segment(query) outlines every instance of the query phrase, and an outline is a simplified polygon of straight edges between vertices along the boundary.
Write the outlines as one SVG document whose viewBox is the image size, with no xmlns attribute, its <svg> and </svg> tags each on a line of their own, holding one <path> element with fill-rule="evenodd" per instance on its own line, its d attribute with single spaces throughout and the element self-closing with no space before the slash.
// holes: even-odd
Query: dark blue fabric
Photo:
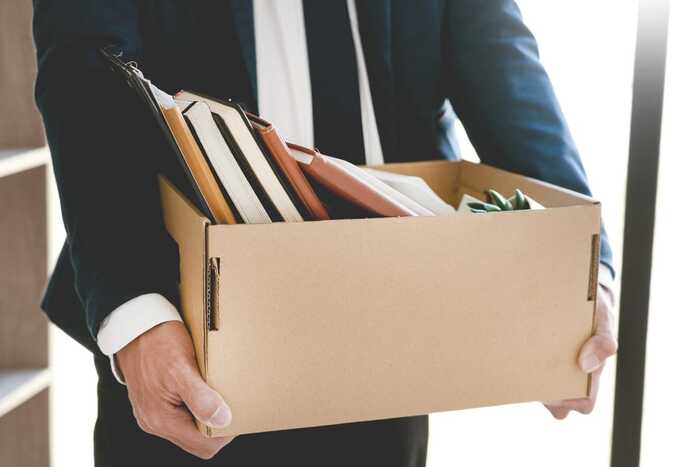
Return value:
<svg viewBox="0 0 700 467">
<path fill-rule="evenodd" d="M 365 160 L 357 62 L 346 0 L 304 0 L 303 5 L 306 33 L 313 108 L 314 143 L 317 149 L 323 153 L 335 156 L 357 164 L 364 164 Z"/>
<path fill-rule="evenodd" d="M 143 432 L 135 421 L 126 388 L 114 379 L 109 363 L 104 357 L 95 357 L 98 376 L 98 418 L 94 432 L 95 467 L 288 467 L 424 467 L 426 462 L 428 435 L 428 416 L 421 416 L 264 433 L 238 436 L 212 459 L 204 461 L 186 453 L 170 442 Z"/>
<path fill-rule="evenodd" d="M 68 247 L 47 290 L 44 303 L 52 319 L 64 324 L 64 330 L 83 342 L 95 335 L 103 318 L 120 304 L 144 292 L 159 292 L 177 304 L 178 252 L 160 220 L 156 170 L 177 176 L 177 164 L 142 107 L 106 68 L 96 52 L 104 45 L 116 43 L 155 82 L 171 93 L 185 87 L 241 103 L 254 112 L 257 106 L 251 0 L 214 0 L 200 3 L 187 0 L 35 0 L 34 28 L 39 66 L 35 97 L 44 118 L 68 236 Z M 387 162 L 457 158 L 451 132 L 456 116 L 461 119 L 483 162 L 589 194 L 585 172 L 547 75 L 540 62 L 536 42 L 524 24 L 514 0 L 357 0 L 359 23 L 383 152 Z M 612 255 L 606 236 L 602 238 L 601 262 L 610 268 Z M 84 319 L 59 319 L 67 313 L 83 314 Z M 64 289 L 73 282 L 73 291 Z"/>
</svg>

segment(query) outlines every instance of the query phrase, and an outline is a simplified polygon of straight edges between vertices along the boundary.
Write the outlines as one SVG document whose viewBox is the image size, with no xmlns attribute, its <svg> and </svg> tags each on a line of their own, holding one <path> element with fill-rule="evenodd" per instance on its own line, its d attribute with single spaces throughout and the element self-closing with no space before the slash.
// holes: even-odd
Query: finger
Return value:
<svg viewBox="0 0 700 467">
<path fill-rule="evenodd" d="M 593 410 L 595 403 L 592 399 L 588 398 L 581 398 L 579 399 L 573 399 L 565 400 L 561 406 L 558 406 L 559 409 L 564 409 L 568 411 L 575 411 L 584 414 L 590 414 Z"/>
<path fill-rule="evenodd" d="M 616 353 L 617 349 L 617 344 L 612 336 L 595 334 L 585 343 L 580 352 L 578 360 L 579 367 L 586 373 L 591 373 L 601 368 L 606 359 Z"/>
<path fill-rule="evenodd" d="M 568 415 L 570 411 L 569 409 L 563 406 L 552 405 L 548 404 L 544 404 L 549 411 L 555 419 L 560 420 L 565 419 Z"/>
<path fill-rule="evenodd" d="M 213 428 L 222 428 L 227 426 L 231 423 L 232 417 L 231 410 L 221 396 L 204 382 L 196 368 L 192 368 L 186 371 L 180 385 L 179 395 L 193 416 L 203 423 Z"/>
<path fill-rule="evenodd" d="M 602 368 L 592 374 L 591 379 L 591 389 L 589 397 L 550 402 L 546 403 L 545 406 L 559 409 L 569 411 L 573 410 L 583 414 L 590 414 L 595 408 L 602 370 Z"/>
<path fill-rule="evenodd" d="M 203 459 L 211 459 L 215 455 L 234 438 L 228 437 L 208 438 L 201 434 L 194 423 L 191 414 L 183 407 L 172 407 L 164 418 L 164 422 L 160 429 L 160 433 L 155 433 L 186 451 L 194 455 Z"/>
<path fill-rule="evenodd" d="M 594 409 L 596 404 L 602 370 L 602 365 L 599 370 L 595 371 L 591 376 L 591 382 L 590 395 L 585 398 L 577 399 L 570 401 L 569 408 L 583 414 L 590 414 Z"/>
<path fill-rule="evenodd" d="M 594 319 L 594 331 L 593 335 L 584 345 L 579 353 L 578 362 L 579 367 L 586 373 L 591 373 L 600 368 L 605 360 L 616 353 L 617 349 L 617 342 L 613 330 L 613 320 L 611 300 L 608 293 L 601 287 L 599 293 Z"/>
</svg>

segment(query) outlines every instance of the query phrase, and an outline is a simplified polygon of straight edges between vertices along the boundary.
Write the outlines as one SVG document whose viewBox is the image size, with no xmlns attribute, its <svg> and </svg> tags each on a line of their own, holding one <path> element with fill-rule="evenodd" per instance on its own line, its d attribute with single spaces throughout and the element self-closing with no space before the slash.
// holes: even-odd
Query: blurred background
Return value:
<svg viewBox="0 0 700 467">
<path fill-rule="evenodd" d="M 672 2 L 670 18 L 653 261 L 642 432 L 641 465 L 646 467 L 700 465 L 700 455 L 693 443 L 700 411 L 693 400 L 700 391 L 695 333 L 700 327 L 700 309 L 694 297 L 698 275 L 700 226 L 690 208 L 697 202 L 696 188 L 700 159 L 696 111 L 700 106 L 700 68 L 696 46 L 700 41 L 700 31 L 696 24 L 700 14 L 700 3 L 683 0 Z M 625 198 L 639 4 L 637 0 L 556 0 L 518 0 L 527 23 L 538 39 L 542 60 L 549 73 L 581 153 L 596 198 L 602 201 L 604 218 L 615 254 L 616 270 L 620 272 L 624 224 Z M 533 403 L 431 415 L 429 466 L 490 466 L 523 465 L 584 467 L 610 465 L 615 385 L 615 360 L 604 373 L 596 411 L 587 417 L 572 413 L 565 421 L 555 421 L 540 404 Z M 59 467 L 84 467 L 92 465 L 92 428 L 96 414 L 96 379 L 90 354 L 55 328 L 50 329 L 50 364 L 52 372 L 50 413 L 52 465 Z M 49 182 L 49 262 L 52 266 L 64 238 L 55 187 Z M 464 158 L 477 158 L 465 135 L 462 144 Z"/>
</svg>

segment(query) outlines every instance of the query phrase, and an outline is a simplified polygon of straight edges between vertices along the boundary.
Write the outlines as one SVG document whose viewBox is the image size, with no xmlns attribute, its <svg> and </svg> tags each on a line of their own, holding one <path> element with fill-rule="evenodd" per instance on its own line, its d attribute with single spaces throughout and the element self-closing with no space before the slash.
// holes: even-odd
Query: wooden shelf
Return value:
<svg viewBox="0 0 700 467">
<path fill-rule="evenodd" d="M 50 153 L 47 146 L 37 148 L 0 149 L 0 178 L 15 174 L 24 171 L 46 164 L 50 161 Z"/>
<path fill-rule="evenodd" d="M 49 386 L 51 378 L 49 369 L 42 369 L 8 370 L 0 370 L 0 417 L 6 414 L 22 404 Z"/>
<path fill-rule="evenodd" d="M 0 101 L 3 109 L 12 109 L 0 113 L 0 466 L 50 467 L 49 411 L 48 326 L 45 315 L 39 311 L 39 300 L 47 278 L 47 176 L 50 160 L 41 118 L 35 103 L 34 88 L 36 77 L 36 53 L 32 36 L 32 3 L 25 0 L 0 0 Z"/>
</svg>

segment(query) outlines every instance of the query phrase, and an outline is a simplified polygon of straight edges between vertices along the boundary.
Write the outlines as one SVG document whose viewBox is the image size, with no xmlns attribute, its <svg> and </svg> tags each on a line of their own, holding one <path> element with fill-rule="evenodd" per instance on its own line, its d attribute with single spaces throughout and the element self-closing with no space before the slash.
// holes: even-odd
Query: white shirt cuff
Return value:
<svg viewBox="0 0 700 467">
<path fill-rule="evenodd" d="M 102 352 L 109 357 L 113 372 L 116 379 L 124 385 L 124 380 L 115 361 L 114 355 L 133 340 L 150 329 L 164 322 L 171 321 L 182 321 L 180 315 L 177 310 L 169 301 L 159 294 L 152 293 L 138 296 L 122 304 L 107 316 L 101 324 L 97 337 L 98 346 Z"/>
</svg>

